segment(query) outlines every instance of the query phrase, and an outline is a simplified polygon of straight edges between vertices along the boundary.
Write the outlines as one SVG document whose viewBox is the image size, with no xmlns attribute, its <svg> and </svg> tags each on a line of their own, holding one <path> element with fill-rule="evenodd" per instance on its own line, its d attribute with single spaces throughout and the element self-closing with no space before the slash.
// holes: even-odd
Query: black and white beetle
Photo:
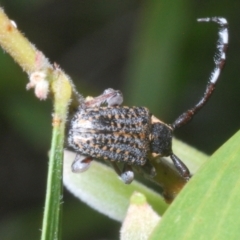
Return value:
<svg viewBox="0 0 240 240">
<path fill-rule="evenodd" d="M 180 175 L 187 180 L 190 178 L 190 172 L 183 162 L 172 152 L 172 137 L 174 130 L 188 123 L 193 117 L 205 104 L 209 99 L 212 94 L 220 74 L 225 62 L 228 43 L 228 24 L 225 18 L 218 17 L 198 19 L 199 22 L 216 22 L 219 26 L 219 38 L 217 44 L 217 52 L 214 59 L 215 67 L 207 84 L 204 94 L 198 103 L 192 108 L 182 114 L 171 124 L 167 124 L 161 121 L 151 114 L 147 108 L 143 107 L 135 107 L 119 106 L 123 101 L 123 97 L 120 91 L 109 89 L 105 90 L 102 95 L 95 98 L 87 99 L 81 105 L 71 121 L 68 139 L 69 146 L 73 148 L 77 153 L 76 157 L 72 165 L 73 172 L 81 172 L 87 170 L 93 158 L 107 160 L 111 161 L 115 170 L 125 183 L 131 183 L 134 178 L 134 174 L 131 165 L 140 168 L 152 177 L 156 175 L 155 170 L 148 159 L 149 154 L 155 153 L 161 156 L 169 156 Z M 116 162 L 121 162 L 125 165 L 121 171 Z"/>
</svg>

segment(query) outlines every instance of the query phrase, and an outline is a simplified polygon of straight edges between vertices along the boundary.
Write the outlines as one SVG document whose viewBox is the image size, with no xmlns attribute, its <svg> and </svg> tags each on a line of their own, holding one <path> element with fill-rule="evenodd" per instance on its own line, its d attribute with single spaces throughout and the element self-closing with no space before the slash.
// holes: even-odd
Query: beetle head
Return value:
<svg viewBox="0 0 240 240">
<path fill-rule="evenodd" d="M 152 124 L 151 138 L 150 149 L 151 147 L 151 152 L 154 153 L 160 154 L 162 156 L 168 156 L 172 154 L 172 130 L 169 126 L 165 124 L 160 122 L 157 122 Z"/>
</svg>

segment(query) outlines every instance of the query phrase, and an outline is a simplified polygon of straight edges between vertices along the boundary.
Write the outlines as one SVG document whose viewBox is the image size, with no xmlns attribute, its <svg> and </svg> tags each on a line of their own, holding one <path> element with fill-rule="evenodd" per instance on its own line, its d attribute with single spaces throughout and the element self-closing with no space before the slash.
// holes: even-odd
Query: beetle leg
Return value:
<svg viewBox="0 0 240 240">
<path fill-rule="evenodd" d="M 172 154 L 171 153 L 170 157 L 173 162 L 174 165 L 179 173 L 184 179 L 189 180 L 191 176 L 189 169 L 187 167 L 176 155 Z"/>
<path fill-rule="evenodd" d="M 123 168 L 120 178 L 121 176 L 121 180 L 126 184 L 130 184 L 134 179 L 134 173 L 132 168 L 129 164 L 125 163 L 123 167 Z"/>
<path fill-rule="evenodd" d="M 109 88 L 110 89 L 106 89 L 103 93 L 104 96 L 106 94 L 110 95 L 106 100 L 107 105 L 110 106 L 116 106 L 121 105 L 123 101 L 123 97 L 122 93 L 118 90 L 116 90 Z"/>
<path fill-rule="evenodd" d="M 136 165 L 133 167 L 137 169 L 139 173 L 143 174 L 144 176 L 148 178 L 152 178 L 156 176 L 156 174 L 157 174 L 155 169 L 153 165 L 151 164 L 149 160 L 147 160 L 145 164 L 142 166 L 138 166 Z"/>
<path fill-rule="evenodd" d="M 111 164 L 114 170 L 120 178 L 121 175 L 121 171 L 116 162 L 114 162 L 110 161 Z"/>
<path fill-rule="evenodd" d="M 124 164 L 123 169 L 122 171 L 121 171 L 116 162 L 111 162 L 112 165 L 115 171 L 121 179 L 125 184 L 130 184 L 134 179 L 134 173 L 131 167 L 131 166 L 126 163 Z"/>
<path fill-rule="evenodd" d="M 102 94 L 97 97 L 88 99 L 85 102 L 85 106 L 88 107 L 98 107 L 104 104 L 107 104 L 107 106 L 116 106 L 121 105 L 123 101 L 123 97 L 122 93 L 118 90 L 116 90 L 109 88 L 110 89 L 106 89 Z"/>
<path fill-rule="evenodd" d="M 75 158 L 72 164 L 71 169 L 72 167 L 72 172 L 76 173 L 80 173 L 86 171 L 90 166 L 92 159 L 93 161 L 92 157 L 88 156 L 84 156 L 77 153 Z"/>
</svg>

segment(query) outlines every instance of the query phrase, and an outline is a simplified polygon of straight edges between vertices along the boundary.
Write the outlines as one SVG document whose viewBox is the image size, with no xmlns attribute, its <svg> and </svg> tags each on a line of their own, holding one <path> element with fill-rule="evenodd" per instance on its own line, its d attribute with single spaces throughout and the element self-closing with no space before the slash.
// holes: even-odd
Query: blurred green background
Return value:
<svg viewBox="0 0 240 240">
<path fill-rule="evenodd" d="M 145 105 L 158 117 L 171 124 L 180 113 L 193 106 L 203 93 L 212 68 L 217 36 L 217 25 L 212 23 L 196 23 L 197 17 L 222 16 L 227 18 L 229 22 L 230 40 L 227 63 L 213 97 L 209 103 L 195 118 L 190 124 L 176 132 L 176 137 L 205 152 L 211 154 L 231 136 L 239 127 L 240 51 L 240 1 L 226 0 L 208 1 L 200 0 L 170 1 L 154 0 L 150 1 L 128 0 L 91 0 L 87 1 L 75 0 L 26 0 L 18 1 L 0 0 L 0 4 L 11 19 L 15 21 L 27 38 L 53 62 L 58 63 L 74 81 L 80 93 L 84 95 L 98 95 L 109 87 L 122 90 L 125 98 L 124 105 Z M 0 122 L 0 239 L 39 239 L 44 202 L 48 161 L 47 154 L 50 145 L 52 101 L 41 102 L 34 97 L 33 91 L 26 91 L 27 77 L 22 71 L 4 51 L 0 51 L 0 97 L 1 101 Z M 115 222 L 95 212 L 65 191 L 63 219 L 63 239 L 118 239 L 120 223 Z"/>
</svg>

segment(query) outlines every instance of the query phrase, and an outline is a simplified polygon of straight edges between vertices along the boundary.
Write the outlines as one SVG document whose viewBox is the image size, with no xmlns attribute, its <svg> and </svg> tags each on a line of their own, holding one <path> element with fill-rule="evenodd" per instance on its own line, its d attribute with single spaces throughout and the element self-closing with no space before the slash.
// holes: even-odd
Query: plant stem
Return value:
<svg viewBox="0 0 240 240">
<path fill-rule="evenodd" d="M 53 126 L 52 141 L 51 146 L 50 155 L 48 176 L 47 183 L 47 191 L 46 195 L 44 215 L 42 229 L 42 233 L 41 240 L 56 239 L 61 239 L 61 216 L 62 190 L 63 188 L 62 183 L 63 161 L 63 151 L 65 128 L 66 118 L 68 111 L 68 106 L 71 96 L 71 91 L 72 89 L 69 80 L 63 72 L 59 69 L 55 69 L 55 73 L 54 75 L 55 79 L 52 83 L 52 91 L 54 94 L 54 103 Z"/>
<path fill-rule="evenodd" d="M 0 7 L 0 44 L 2 48 L 12 56 L 12 57 L 30 77 L 30 82 L 27 86 L 27 89 L 35 88 L 35 95 L 41 99 L 45 99 L 42 94 L 46 93 L 46 97 L 50 89 L 54 102 L 53 127 L 49 165 L 47 183 L 47 187 L 41 240 L 51 240 L 60 239 L 61 221 L 62 184 L 63 150 L 65 127 L 68 111 L 68 106 L 72 96 L 72 91 L 74 87 L 70 80 L 58 66 L 50 64 L 45 56 L 19 32 L 15 23 L 11 21 Z"/>
</svg>

